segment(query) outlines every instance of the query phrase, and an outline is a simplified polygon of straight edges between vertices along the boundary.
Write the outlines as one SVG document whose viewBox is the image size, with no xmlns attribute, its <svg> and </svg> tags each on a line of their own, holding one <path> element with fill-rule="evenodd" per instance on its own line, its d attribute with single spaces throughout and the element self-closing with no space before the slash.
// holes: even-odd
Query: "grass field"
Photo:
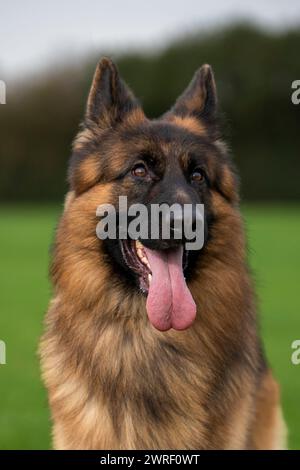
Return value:
<svg viewBox="0 0 300 470">
<path fill-rule="evenodd" d="M 51 242 L 60 208 L 51 206 L 39 207 L 26 207 L 6 206 L 0 208 L 0 340 L 5 341 L 7 349 L 7 365 L 0 365 L 0 449 L 42 449 L 50 447 L 50 430 L 46 396 L 41 384 L 37 354 L 37 346 L 42 327 L 43 316 L 46 309 L 50 293 L 50 287 L 47 279 L 48 261 L 48 248 Z M 291 365 L 291 342 L 300 337 L 300 206 L 247 206 L 244 210 L 249 240 L 250 261 L 255 275 L 261 314 L 261 327 L 269 360 L 282 387 L 284 411 L 289 430 L 289 448 L 300 449 L 300 407 L 298 401 L 300 397 L 300 366 Z"/>
</svg>

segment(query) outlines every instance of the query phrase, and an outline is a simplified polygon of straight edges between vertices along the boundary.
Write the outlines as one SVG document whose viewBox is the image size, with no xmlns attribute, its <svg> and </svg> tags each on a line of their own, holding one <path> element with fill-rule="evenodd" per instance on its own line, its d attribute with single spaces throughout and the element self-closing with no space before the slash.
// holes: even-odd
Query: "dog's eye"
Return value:
<svg viewBox="0 0 300 470">
<path fill-rule="evenodd" d="M 205 177 L 204 172 L 203 170 L 199 169 L 195 169 L 191 174 L 190 179 L 191 177 L 191 181 L 199 183 L 203 182 Z"/>
<path fill-rule="evenodd" d="M 132 174 L 133 176 L 142 178 L 146 176 L 147 176 L 148 172 L 146 167 L 143 163 L 139 163 L 135 165 L 132 170 Z"/>
</svg>

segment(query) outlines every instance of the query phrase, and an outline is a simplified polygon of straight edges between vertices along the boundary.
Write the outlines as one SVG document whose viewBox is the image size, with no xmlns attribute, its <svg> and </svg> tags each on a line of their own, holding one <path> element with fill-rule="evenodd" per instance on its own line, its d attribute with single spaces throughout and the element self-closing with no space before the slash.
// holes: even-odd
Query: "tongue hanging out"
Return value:
<svg viewBox="0 0 300 470">
<path fill-rule="evenodd" d="M 144 247 L 152 272 L 152 280 L 150 284 L 149 289 L 146 306 L 149 319 L 153 326 L 162 331 L 172 328 L 178 330 L 182 330 L 188 328 L 194 320 L 196 315 L 196 306 L 191 294 L 186 284 L 184 277 L 182 264 L 183 248 L 181 247 L 167 252 L 148 249 Z"/>
</svg>

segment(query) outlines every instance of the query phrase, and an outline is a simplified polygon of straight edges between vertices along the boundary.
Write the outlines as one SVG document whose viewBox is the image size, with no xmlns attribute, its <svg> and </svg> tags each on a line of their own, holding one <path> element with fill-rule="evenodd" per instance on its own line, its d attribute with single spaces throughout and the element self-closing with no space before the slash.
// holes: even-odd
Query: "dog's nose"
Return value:
<svg viewBox="0 0 300 470">
<path fill-rule="evenodd" d="M 169 221 L 170 230 L 175 234 L 176 233 L 182 232 L 183 225 L 184 219 L 182 214 L 177 214 L 171 213 L 169 217 L 170 220 Z"/>
<path fill-rule="evenodd" d="M 172 212 L 170 215 L 170 219 L 169 223 L 171 232 L 173 232 L 173 235 L 181 233 L 183 238 L 184 234 L 184 229 L 187 229 L 191 231 L 195 231 L 197 226 L 197 222 L 199 215 L 195 206 L 191 206 L 188 211 L 183 207 L 181 211 L 177 212 Z"/>
</svg>

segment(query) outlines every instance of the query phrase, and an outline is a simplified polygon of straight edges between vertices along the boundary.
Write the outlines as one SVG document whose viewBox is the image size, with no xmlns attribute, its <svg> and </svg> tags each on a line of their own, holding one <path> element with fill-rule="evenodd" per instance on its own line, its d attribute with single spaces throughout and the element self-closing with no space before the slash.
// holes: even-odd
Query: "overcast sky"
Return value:
<svg viewBox="0 0 300 470">
<path fill-rule="evenodd" d="M 195 29 L 208 28 L 239 19 L 252 20 L 273 29 L 283 29 L 289 26 L 300 24 L 300 0 L 157 0 L 53 0 L 49 1 L 33 0 L 0 0 L 0 73 L 15 75 L 46 66 L 48 61 L 68 53 L 79 56 L 87 50 L 105 52 L 105 49 L 116 48 L 161 46 L 172 38 Z"/>
</svg>

